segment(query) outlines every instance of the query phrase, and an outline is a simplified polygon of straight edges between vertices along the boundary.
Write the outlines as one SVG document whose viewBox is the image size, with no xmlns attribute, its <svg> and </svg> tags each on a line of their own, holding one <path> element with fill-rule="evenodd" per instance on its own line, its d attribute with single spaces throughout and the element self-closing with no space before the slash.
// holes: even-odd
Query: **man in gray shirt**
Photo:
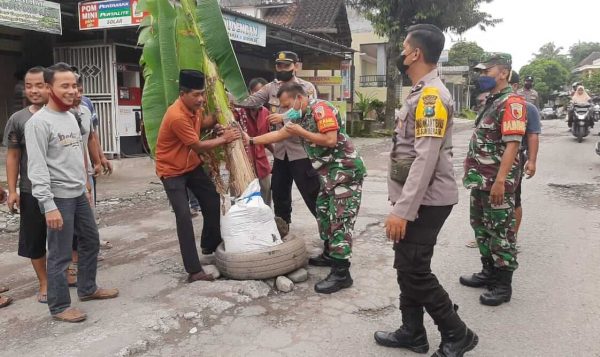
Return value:
<svg viewBox="0 0 600 357">
<path fill-rule="evenodd" d="M 29 179 L 31 179 L 33 196 L 37 199 L 46 219 L 48 244 L 47 270 L 48 276 L 48 304 L 51 315 L 57 320 L 69 322 L 81 322 L 88 316 L 79 309 L 70 307 L 71 303 L 66 274 L 70 262 L 73 235 L 76 231 L 79 239 L 78 297 L 82 301 L 113 298 L 118 295 L 118 289 L 100 289 L 96 284 L 97 258 L 99 249 L 99 234 L 86 190 L 91 191 L 87 181 L 86 166 L 82 146 L 82 135 L 81 128 L 74 116 L 67 112 L 73 105 L 77 91 L 76 78 L 69 65 L 60 62 L 48 68 L 44 73 L 49 95 L 48 105 L 35 113 L 25 126 L 25 135 L 27 146 Z"/>
<path fill-rule="evenodd" d="M 10 212 L 16 212 L 16 209 L 20 209 L 20 227 L 19 234 L 18 255 L 30 259 L 39 281 L 39 289 L 37 300 L 41 303 L 47 303 L 46 244 L 46 224 L 45 219 L 39 208 L 37 200 L 32 196 L 31 185 L 27 172 L 27 155 L 25 137 L 25 126 L 32 116 L 48 102 L 48 95 L 43 75 L 44 67 L 33 67 L 25 74 L 25 94 L 31 105 L 26 107 L 15 113 L 10 117 L 6 125 L 4 143 L 8 147 L 6 166 L 9 196 L 7 201 Z M 17 180 L 18 182 L 19 192 L 17 192 Z"/>
</svg>

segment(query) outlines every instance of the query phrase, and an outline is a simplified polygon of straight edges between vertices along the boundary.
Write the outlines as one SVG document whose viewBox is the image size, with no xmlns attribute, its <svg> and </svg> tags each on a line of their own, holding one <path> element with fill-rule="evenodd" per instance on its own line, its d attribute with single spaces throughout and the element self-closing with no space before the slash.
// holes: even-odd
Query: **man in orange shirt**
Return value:
<svg viewBox="0 0 600 357">
<path fill-rule="evenodd" d="M 192 219 L 188 203 L 187 189 L 189 189 L 199 201 L 203 217 L 203 229 L 201 239 L 202 254 L 212 254 L 221 242 L 220 227 L 220 198 L 212 181 L 203 169 L 200 154 L 231 142 L 240 138 L 240 133 L 235 129 L 221 129 L 212 115 L 204 115 L 202 108 L 205 102 L 205 81 L 203 73 L 193 70 L 181 70 L 179 79 L 180 97 L 168 109 L 161 124 L 156 144 L 156 171 L 164 186 L 166 193 L 175 213 L 179 243 L 185 269 L 189 275 L 188 281 L 213 280 L 212 276 L 203 272 L 196 247 Z M 218 130 L 218 137 L 209 140 L 201 141 L 199 135 L 201 128 L 213 128 Z"/>
</svg>

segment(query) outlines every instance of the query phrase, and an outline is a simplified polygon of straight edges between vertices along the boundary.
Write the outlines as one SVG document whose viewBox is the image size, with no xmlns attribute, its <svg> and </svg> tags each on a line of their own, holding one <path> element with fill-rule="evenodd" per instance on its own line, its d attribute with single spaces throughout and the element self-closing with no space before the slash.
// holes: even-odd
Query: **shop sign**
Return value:
<svg viewBox="0 0 600 357">
<path fill-rule="evenodd" d="M 39 0 L 0 0 L 0 25 L 28 30 L 57 34 L 62 34 L 62 29 L 60 4 L 54 2 Z"/>
<path fill-rule="evenodd" d="M 104 1 L 81 2 L 78 4 L 79 22 L 79 26 L 80 30 L 91 30 L 123 27 L 138 26 L 147 13 L 137 11 L 138 4 L 138 0 L 106 0 Z"/>
<path fill-rule="evenodd" d="M 340 76 L 320 76 L 318 77 L 303 77 L 303 79 L 311 83 L 316 86 L 337 86 L 342 85 L 342 77 Z"/>
<path fill-rule="evenodd" d="M 223 18 L 230 40 L 240 42 L 246 43 L 263 47 L 266 47 L 266 35 L 267 29 L 265 25 L 256 22 L 226 14 L 223 14 Z"/>
</svg>

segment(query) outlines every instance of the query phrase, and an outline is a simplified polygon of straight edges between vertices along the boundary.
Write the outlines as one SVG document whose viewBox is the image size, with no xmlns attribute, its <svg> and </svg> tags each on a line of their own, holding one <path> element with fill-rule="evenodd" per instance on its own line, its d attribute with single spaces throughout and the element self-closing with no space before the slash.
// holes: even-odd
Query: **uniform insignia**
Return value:
<svg viewBox="0 0 600 357">
<path fill-rule="evenodd" d="M 519 120 L 523 117 L 523 113 L 524 107 L 521 103 L 513 103 L 509 105 L 512 113 L 512 115 L 515 119 Z"/>
<path fill-rule="evenodd" d="M 318 106 L 315 108 L 314 115 L 317 120 L 320 120 L 324 118 L 325 114 L 324 107 L 322 106 Z"/>
<path fill-rule="evenodd" d="M 415 122 L 415 138 L 428 137 L 444 138 L 446 132 L 448 120 L 448 112 L 441 99 L 438 88 L 432 87 L 425 87 L 416 107 Z"/>
<path fill-rule="evenodd" d="M 424 86 L 424 82 L 420 82 L 412 89 L 411 93 L 414 93 L 420 91 Z"/>
<path fill-rule="evenodd" d="M 286 57 L 285 53 L 281 52 L 280 52 L 278 56 L 278 59 L 281 60 L 285 60 L 286 58 Z"/>
<path fill-rule="evenodd" d="M 504 113 L 502 117 L 502 135 L 516 135 L 521 136 L 525 135 L 527 118 L 526 103 L 524 98 L 520 96 L 516 96 L 512 95 L 507 99 L 504 108 Z"/>
</svg>

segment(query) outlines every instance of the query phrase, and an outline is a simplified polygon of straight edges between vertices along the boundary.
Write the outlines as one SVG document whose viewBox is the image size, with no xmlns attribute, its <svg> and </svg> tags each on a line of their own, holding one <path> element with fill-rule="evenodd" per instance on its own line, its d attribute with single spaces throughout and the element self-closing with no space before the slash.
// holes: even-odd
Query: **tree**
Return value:
<svg viewBox="0 0 600 357">
<path fill-rule="evenodd" d="M 574 66 L 577 66 L 579 63 L 593 52 L 600 52 L 600 43 L 596 42 L 579 42 L 569 47 L 569 52 Z"/>
<path fill-rule="evenodd" d="M 585 87 L 588 92 L 594 95 L 600 95 L 600 71 L 594 71 L 590 76 L 586 77 L 583 81 L 583 83 Z"/>
<path fill-rule="evenodd" d="M 448 66 L 469 66 L 471 62 L 477 61 L 481 59 L 485 53 L 483 49 L 475 42 L 460 41 L 454 44 L 451 48 L 449 52 L 449 59 Z"/>
<path fill-rule="evenodd" d="M 570 71 L 562 64 L 558 61 L 554 59 L 545 59 L 536 59 L 527 65 L 521 68 L 520 73 L 521 78 L 531 75 L 535 80 L 535 88 L 540 95 L 543 103 L 547 101 L 551 93 L 556 90 L 560 90 L 568 80 L 570 76 Z"/>
<path fill-rule="evenodd" d="M 570 59 L 569 59 L 567 55 L 561 54 L 563 47 L 557 47 L 553 42 L 549 42 L 541 46 L 538 53 L 533 54 L 535 59 L 548 59 L 555 60 L 561 63 L 565 68 L 570 69 L 572 68 L 572 63 Z"/>
<path fill-rule="evenodd" d="M 412 0 L 347 0 L 348 4 L 356 9 L 371 22 L 376 33 L 381 36 L 387 36 L 388 40 L 387 53 L 387 83 L 386 128 L 391 129 L 394 125 L 394 112 L 397 105 L 396 94 L 396 85 L 398 78 L 398 72 L 396 66 L 396 61 L 401 51 L 402 44 L 408 28 L 412 25 L 420 23 L 429 23 L 437 26 L 444 31 L 449 30 L 461 34 L 473 27 L 478 26 L 483 29 L 489 26 L 493 26 L 501 21 L 494 18 L 489 14 L 480 10 L 480 5 L 494 0 L 422 0 L 418 1 Z"/>
</svg>

